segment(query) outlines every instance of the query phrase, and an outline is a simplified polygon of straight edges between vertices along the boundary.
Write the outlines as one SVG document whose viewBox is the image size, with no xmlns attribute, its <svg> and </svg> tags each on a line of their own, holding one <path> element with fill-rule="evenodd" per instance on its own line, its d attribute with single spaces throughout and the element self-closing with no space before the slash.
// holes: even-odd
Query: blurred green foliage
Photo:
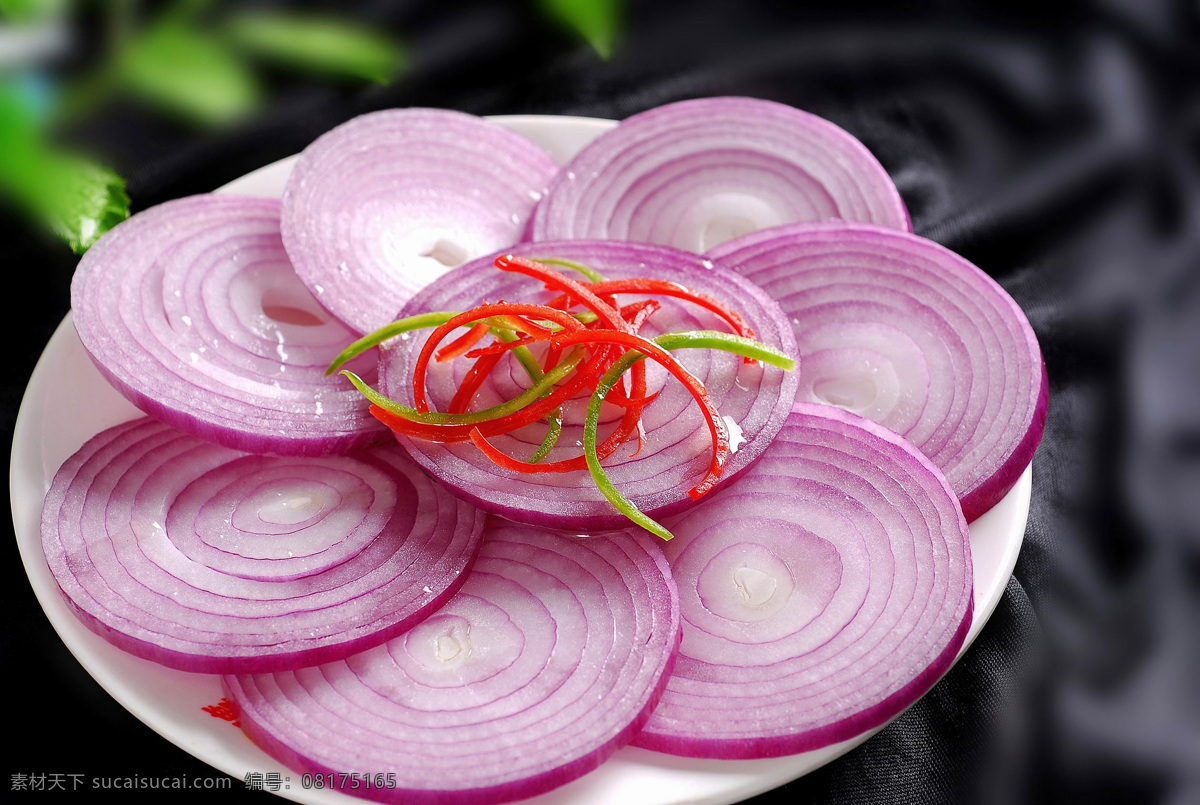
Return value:
<svg viewBox="0 0 1200 805">
<path fill-rule="evenodd" d="M 104 18 L 107 49 L 87 71 L 59 81 L 48 94 L 50 108 L 23 88 L 31 74 L 0 76 L 0 192 L 10 204 L 67 242 L 78 254 L 83 252 L 103 234 L 129 215 L 130 205 L 123 180 L 116 172 L 75 152 L 56 145 L 49 121 L 62 125 L 73 123 L 116 95 L 135 98 L 158 111 L 199 126 L 212 127 L 233 123 L 259 109 L 266 95 L 255 69 L 256 62 L 270 62 L 326 77 L 387 82 L 402 71 L 406 60 L 399 44 L 390 37 L 353 23 L 284 12 L 223 12 L 210 0 L 177 0 L 145 20 L 138 0 L 91 0 Z M 0 0 L 0 13 L 12 24 L 39 23 L 69 12 L 68 0 Z"/>
<path fill-rule="evenodd" d="M 230 40 L 248 53 L 315 73 L 350 76 L 378 83 L 386 83 L 405 67 L 405 55 L 399 46 L 390 38 L 354 25 L 326 17 L 308 17 L 255 12 L 245 12 L 231 16 L 226 26 Z"/>
<path fill-rule="evenodd" d="M 6 19 L 18 24 L 22 24 L 41 20 L 59 13 L 66 6 L 66 0 L 0 0 L 0 11 Z"/>
<path fill-rule="evenodd" d="M 571 28 L 584 38 L 604 60 L 611 58 L 616 38 L 620 27 L 623 9 L 622 0 L 537 0 L 544 13 L 553 21 Z"/>
<path fill-rule="evenodd" d="M 36 114 L 26 94 L 13 82 L 0 83 L 0 191 L 20 209 L 67 242 L 80 255 L 104 233 L 128 216 L 130 201 L 124 190 L 124 181 L 112 170 L 71 151 L 52 146 L 45 134 L 43 122 Z"/>
<path fill-rule="evenodd" d="M 228 42 L 201 29 L 171 19 L 149 27 L 122 49 L 114 63 L 115 79 L 112 85 L 161 109 L 204 125 L 216 125 L 231 122 L 243 117 L 259 107 L 263 97 L 262 89 L 252 70 Z"/>
<path fill-rule="evenodd" d="M 323 77 L 388 83 L 406 67 L 405 52 L 393 38 L 369 27 L 326 16 L 275 10 L 224 10 L 216 0 L 174 0 L 153 15 L 144 12 L 141 0 L 74 0 L 74 4 L 90 3 L 102 20 L 105 35 L 101 54 L 84 71 L 49 83 L 49 90 L 37 97 L 26 91 L 31 73 L 0 76 L 0 195 L 82 253 L 106 231 L 127 217 L 131 206 L 120 175 L 74 151 L 56 145 L 52 129 L 74 123 L 115 96 L 133 97 L 159 112 L 202 127 L 228 125 L 251 114 L 264 103 L 266 92 L 255 68 L 262 62 Z M 605 59 L 610 58 L 621 18 L 623 0 L 533 0 L 550 21 L 575 31 Z M 0 0 L 0 20 L 17 25 L 50 25 L 68 22 L 73 0 Z"/>
</svg>

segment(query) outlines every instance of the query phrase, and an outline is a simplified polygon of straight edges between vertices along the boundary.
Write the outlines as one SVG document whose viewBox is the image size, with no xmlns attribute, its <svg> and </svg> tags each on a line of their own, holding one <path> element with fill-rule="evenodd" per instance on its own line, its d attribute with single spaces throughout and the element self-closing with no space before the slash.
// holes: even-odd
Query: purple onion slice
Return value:
<svg viewBox="0 0 1200 805">
<path fill-rule="evenodd" d="M 200 195 L 165 203 L 134 216 L 106 235 L 83 256 L 71 283 L 74 326 L 94 362 L 113 385 L 142 410 L 186 432 L 239 450 L 310 456 L 342 451 L 379 440 L 384 433 L 362 398 L 338 378 L 324 377 L 325 367 L 354 335 L 325 311 L 297 278 L 279 240 L 279 201 L 226 195 Z M 358 362 L 361 369 L 374 373 L 370 360 Z"/>
<path fill-rule="evenodd" d="M 843 219 L 908 230 L 912 228 L 901 197 L 882 166 L 856 138 L 829 121 L 783 104 L 750 98 L 718 97 L 672 103 L 632 116 L 591 143 L 560 171 L 533 215 L 531 240 L 610 239 L 652 242 L 699 253 L 747 232 L 794 222 Z"/>
<path fill-rule="evenodd" d="M 1009 491 L 1030 461 L 1042 435 L 1048 403 L 1048 382 L 1036 336 L 1016 302 L 993 280 L 970 262 L 937 244 L 911 234 L 858 224 L 818 224 L 783 227 L 749 235 L 715 249 L 710 256 L 757 283 L 784 308 L 795 330 L 801 363 L 799 400 L 834 404 L 865 416 L 903 435 L 942 469 L 960 501 L 969 522 L 988 510 Z"/>
<path fill-rule="evenodd" d="M 663 699 L 635 744 L 663 752 L 703 758 L 771 758 L 816 749 L 882 725 L 925 693 L 950 666 L 964 640 L 972 618 L 973 594 L 969 533 L 952 491 L 935 465 L 900 437 L 869 421 L 830 406 L 798 403 L 769 450 L 740 478 L 666 524 L 677 536 L 663 546 L 678 587 L 683 617 L 683 642 Z"/>
<path fill-rule="evenodd" d="M 283 196 L 283 241 L 300 277 L 330 313 L 363 334 L 394 320 L 396 312 L 412 294 L 453 266 L 520 241 L 531 212 L 558 168 L 550 156 L 533 143 L 495 123 L 464 113 L 435 109 L 393 109 L 360 116 L 327 132 L 305 149 L 292 172 Z"/>
<path fill-rule="evenodd" d="M 480 543 L 484 513 L 457 499 L 413 465 L 393 443 L 354 455 L 304 458 L 250 455 L 202 441 L 147 418 L 112 427 L 89 440 L 56 474 L 43 508 L 42 541 L 48 565 L 69 606 L 90 629 L 127 652 L 182 670 L 213 673 L 274 671 L 338 659 L 383 642 L 422 620 L 456 592 Z"/>
<path fill-rule="evenodd" d="M 522 474 L 499 468 L 471 443 L 443 444 L 400 437 L 401 443 L 418 463 L 462 496 L 489 511 L 519 522 L 585 531 L 624 527 L 629 522 L 606 501 L 586 471 L 558 474 Z M 711 438 L 691 394 L 656 364 L 647 366 L 647 393 L 659 396 L 643 410 L 644 440 L 638 455 L 636 438 L 604 461 L 611 480 L 643 511 L 654 518 L 689 505 L 688 491 L 703 477 L 711 459 Z M 608 278 L 649 277 L 674 281 L 713 297 L 740 314 L 754 331 L 757 340 L 795 355 L 790 326 L 776 304 L 754 285 L 700 257 L 666 247 L 615 241 L 573 241 L 523 244 L 510 251 L 523 257 L 564 259 L 588 265 Z M 767 446 L 785 419 L 795 397 L 796 374 L 760 364 L 747 365 L 740 356 L 708 350 L 682 350 L 674 354 L 704 385 L 731 432 L 731 455 L 721 478 L 730 479 L 747 467 Z M 486 300 L 545 302 L 553 297 L 535 280 L 495 269 L 491 255 L 450 272 L 414 297 L 402 311 L 405 316 L 436 310 L 467 310 Z M 424 339 L 390 341 L 380 357 L 380 382 L 387 396 L 411 406 L 413 367 Z M 718 317 L 680 300 L 656 297 L 662 306 L 645 324 L 641 334 L 651 337 L 665 332 L 702 329 L 729 331 Z M 477 410 L 511 399 L 531 385 L 528 376 L 510 354 L 497 367 L 475 401 Z M 462 359 L 430 364 L 427 385 L 432 408 L 444 412 L 472 362 Z M 587 392 L 564 407 L 564 429 L 547 462 L 581 455 L 583 422 L 588 396 Z M 539 423 L 490 440 L 497 448 L 526 461 L 545 438 L 546 423 Z M 600 441 L 617 425 L 621 409 L 606 405 L 601 417 Z M 645 295 L 621 295 L 616 300 L 622 305 Z"/>
<path fill-rule="evenodd" d="M 664 559 L 649 535 L 627 531 L 585 539 L 489 518 L 479 557 L 462 590 L 433 617 L 386 644 L 335 663 L 283 673 L 225 677 L 248 737 L 297 772 L 368 774 L 379 783 L 346 792 L 389 803 L 497 803 L 527 797 L 555 788 L 592 770 L 635 735 L 658 700 L 678 646 L 679 602 Z"/>
</svg>

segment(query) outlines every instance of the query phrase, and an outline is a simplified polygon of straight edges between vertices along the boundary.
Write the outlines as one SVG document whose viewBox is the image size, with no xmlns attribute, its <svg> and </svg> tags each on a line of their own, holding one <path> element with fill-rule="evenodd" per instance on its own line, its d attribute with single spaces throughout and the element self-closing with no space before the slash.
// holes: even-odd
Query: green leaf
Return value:
<svg viewBox="0 0 1200 805">
<path fill-rule="evenodd" d="M 360 26 L 329 18 L 264 12 L 244 12 L 231 17 L 227 29 L 231 41 L 248 52 L 295 68 L 324 74 L 349 76 L 381 83 L 388 83 L 405 65 L 405 55 L 399 44 L 389 37 Z"/>
<path fill-rule="evenodd" d="M 59 13 L 65 5 L 65 0 L 0 0 L 0 16 L 14 23 L 20 24 L 36 22 L 46 19 Z"/>
<path fill-rule="evenodd" d="M 39 200 L 40 215 L 50 230 L 66 241 L 77 254 L 82 254 L 104 234 L 130 215 L 130 200 L 125 190 L 125 182 L 116 172 L 107 167 L 75 154 L 64 152 L 48 151 L 43 154 L 42 168 L 44 192 Z"/>
<path fill-rule="evenodd" d="M 47 141 L 34 110 L 20 92 L 9 86 L 0 86 L 0 192 L 19 209 L 67 242 L 75 252 L 81 254 L 106 232 L 129 215 L 130 202 L 120 176 L 110 169 L 78 154 L 58 148 Z"/>
<path fill-rule="evenodd" d="M 605 61 L 611 57 L 615 40 L 620 26 L 623 9 L 621 0 L 538 0 L 540 6 L 545 14 L 554 21 L 572 29 L 586 40 Z"/>
<path fill-rule="evenodd" d="M 202 31 L 169 20 L 153 25 L 131 41 L 117 59 L 116 82 L 123 89 L 163 109 L 204 125 L 227 123 L 242 117 L 257 108 L 262 98 L 261 88 L 246 63 L 221 40 Z"/>
</svg>

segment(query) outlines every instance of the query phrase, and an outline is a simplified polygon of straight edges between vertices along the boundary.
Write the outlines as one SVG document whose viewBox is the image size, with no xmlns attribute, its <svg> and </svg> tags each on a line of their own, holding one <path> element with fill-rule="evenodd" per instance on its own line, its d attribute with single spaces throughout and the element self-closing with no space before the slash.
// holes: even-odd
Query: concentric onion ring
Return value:
<svg viewBox="0 0 1200 805">
<path fill-rule="evenodd" d="M 623 527 L 628 522 L 608 503 L 586 472 L 528 475 L 500 468 L 470 443 L 441 444 L 397 436 L 413 458 L 435 476 L 484 509 L 516 521 L 567 529 L 594 530 Z M 633 503 L 653 518 L 689 504 L 688 492 L 705 475 L 712 456 L 712 443 L 701 413 L 689 392 L 656 364 L 647 367 L 647 394 L 659 394 L 643 411 L 645 434 L 641 451 L 635 457 L 636 439 L 604 461 L 610 478 Z M 794 355 L 790 326 L 776 305 L 758 287 L 698 256 L 665 247 L 614 241 L 573 241 L 523 244 L 511 251 L 520 256 L 564 259 L 587 265 L 611 279 L 645 276 L 676 282 L 712 297 L 741 315 L 758 340 Z M 732 452 L 721 477 L 727 480 L 743 470 L 765 449 L 787 415 L 795 395 L 795 373 L 744 361 L 740 356 L 706 350 L 681 350 L 674 355 L 703 385 L 730 430 Z M 401 314 L 406 316 L 433 310 L 467 310 L 486 300 L 502 299 L 544 302 L 555 296 L 527 277 L 498 271 L 489 256 L 452 271 L 413 298 Z M 670 331 L 705 329 L 728 331 L 729 325 L 716 315 L 678 299 L 655 297 L 662 307 L 647 320 L 641 334 L 651 336 Z M 411 405 L 413 368 L 422 339 L 391 341 L 380 358 L 380 382 L 387 396 Z M 531 385 L 527 375 L 510 355 L 497 367 L 477 397 L 475 408 L 484 408 L 512 398 Z M 468 360 L 430 364 L 427 380 L 429 398 L 434 410 L 445 411 L 471 364 Z M 580 455 L 586 394 L 565 407 L 563 433 L 547 462 Z M 541 443 L 547 426 L 542 422 L 490 440 L 506 454 L 526 461 Z M 621 408 L 607 407 L 601 422 L 600 441 L 617 424 Z M 617 296 L 618 305 L 640 296 Z"/>
<path fill-rule="evenodd" d="M 305 149 L 291 174 L 283 198 L 283 240 L 300 277 L 329 311 L 358 332 L 367 333 L 393 320 L 397 311 L 412 294 L 451 267 L 520 241 L 531 211 L 558 168 L 550 156 L 526 139 L 490 121 L 458 112 L 432 109 L 394 109 L 362 115 L 326 133 Z"/>
<path fill-rule="evenodd" d="M 923 695 L 950 666 L 969 629 L 974 605 L 968 527 L 942 474 L 920 453 L 891 431 L 834 407 L 799 403 L 770 448 L 741 478 L 667 523 L 677 537 L 663 546 L 679 590 L 684 625 L 681 652 L 663 699 L 635 744 L 685 756 L 720 758 L 775 757 L 819 748 L 881 725 Z"/>
<path fill-rule="evenodd" d="M 912 229 L 901 196 L 880 164 L 857 139 L 831 122 L 783 104 L 749 98 L 725 97 L 691 100 L 662 106 L 630 117 L 588 145 L 562 169 L 534 213 L 530 234 L 533 240 L 584 239 L 588 238 L 644 241 L 701 253 L 737 235 L 787 223 L 838 218 L 907 230 Z"/>
<path fill-rule="evenodd" d="M 997 283 L 968 261 L 935 243 L 907 233 L 856 224 L 815 224 L 783 227 L 746 236 L 715 249 L 711 256 L 763 287 L 792 320 L 801 359 L 799 400 L 836 404 L 882 424 L 906 437 L 943 471 L 959 498 L 969 522 L 988 510 L 1009 491 L 1030 461 L 1042 435 L 1048 402 L 1048 383 L 1037 339 L 1021 309 Z"/>
<path fill-rule="evenodd" d="M 484 515 L 425 476 L 395 445 L 384 445 L 352 457 L 288 458 L 249 455 L 198 440 L 151 419 L 138 419 L 104 431 L 85 444 L 56 474 L 43 508 L 42 539 L 48 565 L 69 606 L 90 629 L 127 652 L 182 670 L 216 673 L 280 670 L 336 659 L 383 642 L 421 620 L 456 592 L 479 545 Z"/>
<path fill-rule="evenodd" d="M 338 379 L 324 377 L 325 366 L 354 335 L 322 309 L 294 274 L 279 237 L 279 201 L 226 195 L 200 195 L 161 204 L 122 223 L 85 253 L 75 273 L 71 289 L 74 325 L 86 350 L 109 381 L 138 407 L 181 430 L 235 449 L 293 455 L 314 455 L 342 451 L 378 440 L 383 431 L 369 413 L 364 399 Z M 359 368 L 374 372 L 370 363 L 363 361 Z"/>
<path fill-rule="evenodd" d="M 526 797 L 557 787 L 595 768 L 636 733 L 658 700 L 678 644 L 679 603 L 662 554 L 647 535 L 624 532 L 584 539 L 489 518 L 480 555 L 462 590 L 434 616 L 391 642 L 336 663 L 279 674 L 227 677 L 225 681 L 247 734 L 270 754 L 300 772 L 378 774 L 380 783 L 353 792 L 374 800 L 408 803 L 493 803 Z"/>
</svg>

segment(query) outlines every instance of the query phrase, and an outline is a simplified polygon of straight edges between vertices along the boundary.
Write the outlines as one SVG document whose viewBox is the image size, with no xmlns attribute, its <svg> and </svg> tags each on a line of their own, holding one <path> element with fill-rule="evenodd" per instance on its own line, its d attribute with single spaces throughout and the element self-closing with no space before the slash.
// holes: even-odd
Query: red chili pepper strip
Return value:
<svg viewBox="0 0 1200 805">
<path fill-rule="evenodd" d="M 632 278 L 605 281 L 591 285 L 590 290 L 598 296 L 608 296 L 632 293 L 656 295 L 682 299 L 693 303 L 715 314 L 728 323 L 735 333 L 747 338 L 754 338 L 754 333 L 737 312 L 731 310 L 712 297 L 673 282 L 650 278 Z M 570 309 L 566 305 L 574 298 L 574 294 L 564 294 L 546 304 L 551 307 L 562 309 Z"/>
<path fill-rule="evenodd" d="M 513 329 L 522 332 L 531 334 L 544 333 L 554 333 L 553 329 L 531 320 L 527 317 L 515 316 L 516 315 L 507 317 L 514 325 Z"/>
<path fill-rule="evenodd" d="M 610 392 L 604 401 L 624 408 L 645 407 L 654 401 L 661 392 L 656 392 L 647 396 L 632 398 L 628 397 L 629 392 L 621 391 L 624 396 L 614 400 L 614 394 Z M 617 391 L 618 386 L 613 391 Z"/>
<path fill-rule="evenodd" d="M 713 457 L 706 475 L 688 494 L 695 500 L 702 496 L 714 486 L 719 479 L 729 451 L 729 438 L 725 424 L 713 405 L 703 384 L 667 351 L 654 342 L 634 334 L 625 332 L 584 330 L 570 333 L 559 333 L 553 341 L 563 347 L 585 344 L 607 343 L 635 350 L 663 365 L 669 372 L 685 386 L 701 408 L 712 437 L 713 445 Z"/>
<path fill-rule="evenodd" d="M 662 306 L 655 300 L 642 300 L 635 303 L 621 307 L 620 311 L 622 315 L 629 323 L 632 330 L 636 333 L 649 317 L 659 310 Z"/>
<path fill-rule="evenodd" d="M 438 350 L 435 355 L 436 362 L 444 362 L 461 356 L 486 336 L 490 329 L 489 325 L 481 322 L 473 325 L 467 333 Z"/>
<path fill-rule="evenodd" d="M 552 345 L 548 348 L 544 358 L 543 367 L 543 371 L 549 371 L 558 365 L 561 358 L 561 349 Z"/>
<path fill-rule="evenodd" d="M 588 469 L 584 455 L 548 463 L 534 463 L 519 460 L 507 455 L 490 443 L 477 427 L 471 431 L 470 440 L 494 463 L 507 470 L 528 474 L 565 473 Z M 620 423 L 597 449 L 597 454 L 601 461 L 612 454 L 636 432 L 639 439 L 638 453 L 641 448 L 641 420 L 642 406 L 632 407 L 625 412 Z M 645 362 L 639 362 L 630 369 L 634 393 L 645 394 Z"/>
<path fill-rule="evenodd" d="M 471 350 L 464 354 L 469 358 L 480 358 L 491 355 L 501 355 L 520 346 L 526 346 L 551 340 L 554 336 L 530 335 L 508 342 L 494 342 L 488 345 Z"/>
<path fill-rule="evenodd" d="M 498 342 L 476 349 L 464 352 L 468 358 L 479 358 L 489 355 L 502 353 L 518 347 L 551 340 L 550 350 L 561 353 L 561 347 L 553 342 L 555 334 L 547 330 L 544 334 L 531 334 L 511 342 Z M 660 304 L 652 300 L 644 300 L 621 308 L 619 312 L 633 332 L 637 332 L 647 318 L 660 308 Z M 552 369 L 554 365 L 547 365 L 546 370 Z"/>
<path fill-rule="evenodd" d="M 434 329 L 422 348 L 414 367 L 413 385 L 414 407 L 421 412 L 429 412 L 425 383 L 428 364 L 438 346 L 443 338 L 458 327 L 495 316 L 522 315 L 535 316 L 540 319 L 549 320 L 563 327 L 565 331 L 578 331 L 584 327 L 574 317 L 541 305 L 509 303 L 482 305 L 471 310 L 454 316 L 450 320 Z"/>
<path fill-rule="evenodd" d="M 623 307 L 619 310 L 623 317 L 628 321 L 633 332 L 639 332 L 646 319 L 662 306 L 654 300 L 643 300 Z M 640 396 L 638 402 L 631 402 L 623 380 L 613 388 L 606 401 L 622 407 L 629 408 L 648 405 L 657 396 L 657 392 L 649 397 L 640 397 L 644 392 L 633 391 Z M 609 367 L 616 361 L 615 353 L 608 365 Z"/>
<path fill-rule="evenodd" d="M 501 353 L 480 357 L 467 373 L 449 405 L 447 411 L 453 414 L 465 413 L 483 384 L 502 358 Z"/>
<path fill-rule="evenodd" d="M 495 266 L 503 271 L 522 274 L 541 281 L 549 288 L 571 296 L 588 309 L 592 311 L 611 328 L 617 330 L 627 330 L 627 325 L 617 309 L 590 290 L 590 286 L 578 282 L 535 261 L 509 254 L 495 258 Z"/>
<path fill-rule="evenodd" d="M 447 413 L 465 413 L 470 404 L 486 379 L 495 368 L 502 356 L 498 354 L 492 357 L 481 357 L 469 370 L 451 402 Z M 513 351 L 518 361 L 535 383 L 544 375 L 533 356 L 515 344 Z M 497 330 L 495 334 L 498 341 L 515 341 L 518 337 L 506 331 Z"/>
</svg>

